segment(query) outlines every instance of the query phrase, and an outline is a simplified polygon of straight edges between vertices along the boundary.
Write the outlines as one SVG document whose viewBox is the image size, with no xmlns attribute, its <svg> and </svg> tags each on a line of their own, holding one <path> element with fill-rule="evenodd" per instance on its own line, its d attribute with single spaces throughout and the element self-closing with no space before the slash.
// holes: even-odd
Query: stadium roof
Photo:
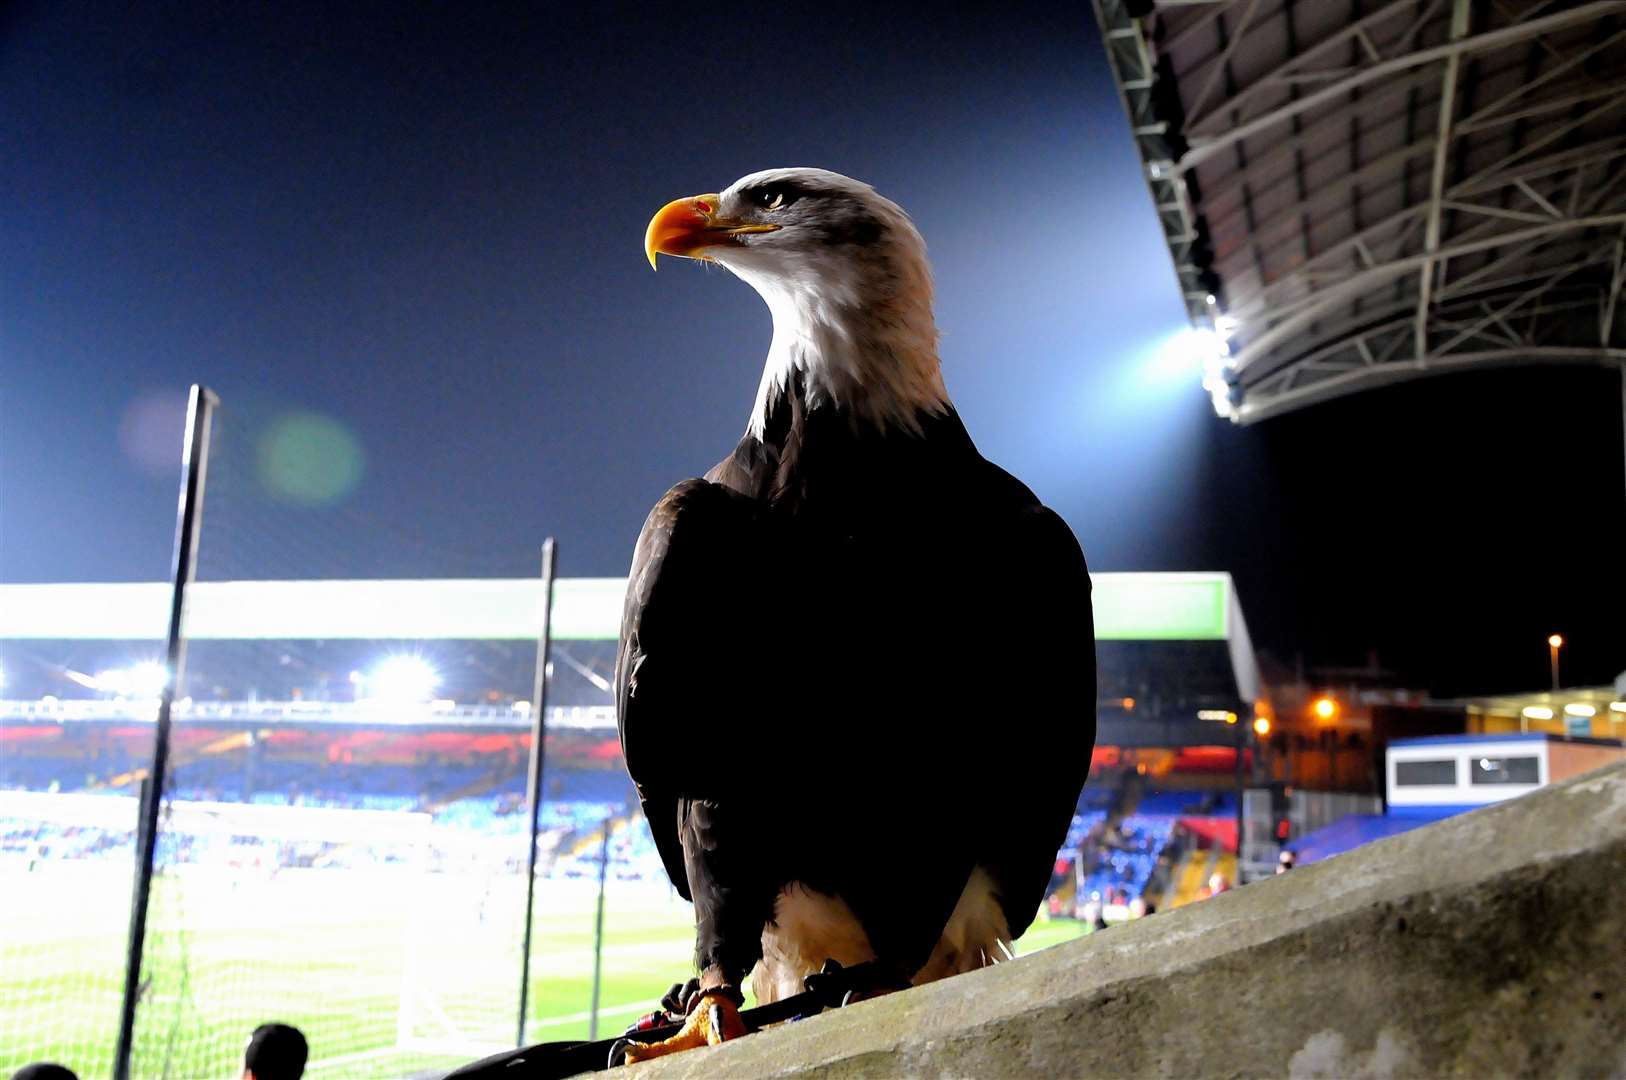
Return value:
<svg viewBox="0 0 1626 1080">
<path fill-rule="evenodd" d="M 188 637 L 198 641 L 375 641 L 402 640 L 524 641 L 539 637 L 542 593 L 539 578 L 507 579 L 239 581 L 201 581 L 188 588 L 186 626 Z M 1227 651 L 1239 698 L 1250 701 L 1258 696 L 1259 678 L 1256 660 L 1232 578 L 1224 572 L 1098 573 L 1092 575 L 1096 639 L 1121 642 L 1211 642 Z M 73 584 L 0 584 L 0 640 L 67 641 L 155 641 L 164 637 L 171 587 L 165 583 Z M 559 579 L 551 621 L 555 642 L 613 641 L 618 637 L 625 578 Z M 992 626 L 980 629 L 995 637 L 1009 628 Z"/>
<path fill-rule="evenodd" d="M 540 631 L 541 581 L 536 578 L 500 579 L 205 581 L 189 586 L 186 630 L 189 637 L 212 639 L 536 639 Z M 1241 628 L 1241 612 L 1229 573 L 1097 573 L 1092 576 L 1097 638 L 1116 640 L 1226 640 Z M 0 639 L 161 640 L 166 626 L 171 587 L 168 583 L 0 584 Z M 557 580 L 552 618 L 553 637 L 564 640 L 614 640 L 619 636 L 625 578 L 566 578 Z"/>
<path fill-rule="evenodd" d="M 1358 390 L 1440 373 L 1508 364 L 1626 363 L 1626 2 L 1554 3 L 1549 0 L 1356 0 L 1350 3 L 1295 3 L 1291 0 L 1095 0 L 1096 12 L 1193 325 L 1201 332 L 1206 384 L 1221 415 L 1246 423 Z"/>
</svg>

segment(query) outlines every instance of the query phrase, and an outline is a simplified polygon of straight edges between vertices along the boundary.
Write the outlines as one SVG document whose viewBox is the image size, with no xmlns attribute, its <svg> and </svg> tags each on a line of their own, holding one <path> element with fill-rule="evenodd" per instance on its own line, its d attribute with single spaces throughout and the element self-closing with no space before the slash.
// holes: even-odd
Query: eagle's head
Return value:
<svg viewBox="0 0 1626 1080">
<path fill-rule="evenodd" d="M 937 356 L 930 270 L 923 240 L 905 212 L 866 184 L 827 170 L 783 167 L 747 175 L 720 192 L 675 200 L 659 210 L 648 226 L 644 245 L 652 267 L 661 253 L 718 263 L 752 286 L 766 301 L 774 318 L 774 335 L 751 423 L 752 434 L 761 436 L 766 414 L 793 371 L 801 371 L 809 406 L 829 405 L 849 411 L 854 420 L 919 432 L 921 414 L 942 413 L 949 403 Z"/>
</svg>

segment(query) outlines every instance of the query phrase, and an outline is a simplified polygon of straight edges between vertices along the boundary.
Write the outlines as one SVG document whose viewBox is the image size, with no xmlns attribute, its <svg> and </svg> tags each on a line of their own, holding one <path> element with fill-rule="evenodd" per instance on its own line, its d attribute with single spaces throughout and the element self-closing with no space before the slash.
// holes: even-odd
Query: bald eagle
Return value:
<svg viewBox="0 0 1626 1080">
<path fill-rule="evenodd" d="M 645 249 L 723 266 L 761 294 L 773 316 L 773 336 L 744 437 L 710 472 L 675 485 L 652 509 L 637 541 L 626 598 L 616 673 L 618 723 L 625 759 L 671 882 L 695 906 L 697 979 L 681 997 L 689 1020 L 673 1040 L 630 1053 L 633 1060 L 732 1036 L 747 975 L 759 1003 L 791 995 L 830 958 L 848 965 L 874 960 L 884 989 L 928 981 L 1002 960 L 1036 915 L 1087 774 L 1095 732 L 1095 674 L 1090 582 L 1082 551 L 1066 524 L 1019 481 L 981 457 L 951 402 L 941 373 L 926 245 L 904 210 L 863 183 L 825 170 L 792 167 L 749 174 L 721 192 L 671 201 L 649 222 Z"/>
</svg>

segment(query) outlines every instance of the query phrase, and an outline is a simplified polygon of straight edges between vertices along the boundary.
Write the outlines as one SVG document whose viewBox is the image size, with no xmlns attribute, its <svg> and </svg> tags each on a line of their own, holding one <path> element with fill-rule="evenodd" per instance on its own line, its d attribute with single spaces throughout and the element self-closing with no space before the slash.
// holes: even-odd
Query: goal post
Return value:
<svg viewBox="0 0 1626 1080">
<path fill-rule="evenodd" d="M 414 1011 L 432 1010 L 445 987 L 414 952 L 437 937 L 431 900 L 455 923 L 473 918 L 457 906 L 467 868 L 476 863 L 504 867 L 493 840 L 486 838 L 487 857 L 470 859 L 482 842 L 461 829 L 440 828 L 423 812 L 167 800 L 162 805 L 133 1054 L 137 1072 L 168 1070 L 170 1075 L 226 1075 L 239 1069 L 243 1038 L 261 1022 L 279 1018 L 296 1022 L 331 1052 L 427 1051 Z M 0 791 L 0 891 L 6 929 L 0 936 L 0 967 L 6 971 L 8 1033 L 0 1035 L 0 1057 L 20 1065 L 48 1049 L 71 1052 L 82 1073 L 110 1072 L 114 1047 L 108 1030 L 117 1015 L 138 800 L 130 795 Z M 495 907 L 482 917 L 517 939 L 518 915 Z M 513 1013 L 510 1000 L 496 1011 L 507 1025 Z"/>
</svg>

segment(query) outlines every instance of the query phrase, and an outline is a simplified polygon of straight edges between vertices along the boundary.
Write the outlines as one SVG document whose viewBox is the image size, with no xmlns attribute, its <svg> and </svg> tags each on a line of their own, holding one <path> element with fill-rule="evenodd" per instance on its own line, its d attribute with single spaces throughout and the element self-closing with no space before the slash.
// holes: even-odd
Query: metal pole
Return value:
<svg viewBox="0 0 1626 1080">
<path fill-rule="evenodd" d="M 526 892 L 516 1040 L 516 1046 L 524 1046 L 526 1022 L 534 901 L 539 810 L 542 802 L 542 781 L 545 752 L 545 717 L 548 657 L 551 644 L 551 614 L 556 562 L 555 538 L 549 537 L 544 541 L 541 558 L 542 599 L 541 618 L 531 705 L 531 754 L 529 759 L 527 808 L 528 836 Z"/>
<path fill-rule="evenodd" d="M 1560 690 L 1559 675 L 1559 653 L 1560 645 L 1550 643 L 1551 688 L 1555 693 Z"/>
<path fill-rule="evenodd" d="M 613 818 L 607 817 L 604 821 L 599 874 L 597 906 L 594 939 L 594 956 L 588 1041 L 596 1041 L 597 1035 L 601 980 L 601 965 L 607 870 L 609 855 L 609 841 Z"/>
<path fill-rule="evenodd" d="M 1248 734 L 1252 729 L 1252 717 L 1244 721 L 1240 714 L 1237 722 L 1235 774 L 1236 802 L 1238 877 L 1240 885 L 1247 852 L 1246 823 L 1244 808 L 1246 790 L 1243 761 L 1244 745 Z"/>
<path fill-rule="evenodd" d="M 182 628 L 186 590 L 195 573 L 202 514 L 212 413 L 219 403 L 214 393 L 195 383 L 190 392 L 174 551 L 172 592 L 166 640 L 166 678 L 159 697 L 151 766 L 142 790 L 137 835 L 137 863 L 129 926 L 126 971 L 114 1068 L 115 1080 L 129 1080 L 136 1009 L 141 988 L 141 965 L 154 863 L 158 820 L 166 773 L 173 702 L 184 671 L 185 645 Z"/>
</svg>

